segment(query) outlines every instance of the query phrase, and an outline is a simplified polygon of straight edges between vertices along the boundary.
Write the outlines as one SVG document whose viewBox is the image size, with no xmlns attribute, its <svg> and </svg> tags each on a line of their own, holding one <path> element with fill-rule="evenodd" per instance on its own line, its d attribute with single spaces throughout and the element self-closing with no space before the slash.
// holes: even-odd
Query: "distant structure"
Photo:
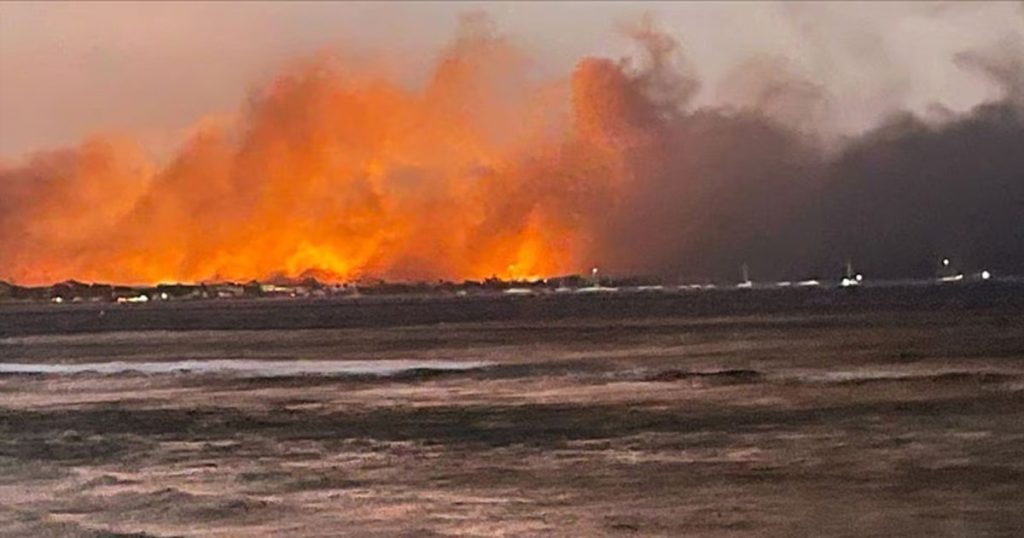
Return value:
<svg viewBox="0 0 1024 538">
<path fill-rule="evenodd" d="M 953 267 L 950 258 L 944 256 L 940 261 L 937 275 L 940 282 L 945 283 L 949 283 L 958 282 L 964 279 L 964 274 Z"/>
<path fill-rule="evenodd" d="M 445 280 L 412 282 L 389 282 L 377 279 L 368 279 L 345 283 L 322 283 L 314 277 L 294 278 L 279 276 L 267 281 L 231 282 L 165 283 L 137 286 L 86 283 L 69 280 L 46 286 L 26 286 L 0 281 L 0 303 L 32 302 L 65 305 L 76 303 L 111 303 L 131 305 L 197 300 L 238 300 L 271 299 L 317 300 L 321 299 L 358 300 L 372 296 L 433 295 L 458 297 L 499 295 L 514 296 L 541 296 L 550 294 L 669 293 L 678 291 L 699 292 L 718 289 L 712 282 L 666 285 L 658 278 L 651 276 L 611 277 L 602 274 L 598 265 L 585 272 L 545 278 L 506 280 L 493 276 L 482 281 L 466 280 L 459 282 Z M 1021 279 L 1012 275 L 995 275 L 988 269 L 973 269 L 969 272 L 962 271 L 950 257 L 938 258 L 936 274 L 930 277 L 919 277 L 912 282 L 940 285 L 962 282 L 964 286 L 1020 285 Z M 829 279 L 821 281 L 814 277 L 803 280 L 764 281 L 757 285 L 752 281 L 747 263 L 740 265 L 741 280 L 732 289 L 755 290 L 834 287 L 841 289 L 856 289 L 864 283 L 864 275 L 855 271 L 851 261 L 847 258 L 840 281 Z M 873 281 L 872 288 L 906 285 L 909 281 Z"/>
<path fill-rule="evenodd" d="M 749 277 L 749 270 L 748 266 L 745 262 L 741 267 L 742 281 L 735 286 L 740 289 L 753 289 L 753 283 Z"/>
<path fill-rule="evenodd" d="M 577 288 L 574 292 L 583 294 L 596 293 L 618 292 L 618 288 L 613 286 L 602 286 L 599 274 L 599 268 L 595 266 L 591 271 L 591 277 L 589 286 Z"/>
<path fill-rule="evenodd" d="M 840 282 L 840 288 L 855 288 L 860 286 L 863 281 L 863 275 L 859 273 L 855 273 L 852 266 L 852 262 L 848 259 L 846 263 L 844 272 Z"/>
</svg>

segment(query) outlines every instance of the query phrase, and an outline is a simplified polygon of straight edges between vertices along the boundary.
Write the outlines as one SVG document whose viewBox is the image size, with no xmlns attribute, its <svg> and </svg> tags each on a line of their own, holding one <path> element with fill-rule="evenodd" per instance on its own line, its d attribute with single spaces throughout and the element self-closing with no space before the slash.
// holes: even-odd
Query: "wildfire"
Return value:
<svg viewBox="0 0 1024 538">
<path fill-rule="evenodd" d="M 327 57 L 315 58 L 284 72 L 253 97 L 238 119 L 229 123 L 204 121 L 166 166 L 153 164 L 132 143 L 98 137 L 70 150 L 36 155 L 21 165 L 0 170 L 0 277 L 23 283 L 46 283 L 70 278 L 131 283 L 249 279 L 313 274 L 337 282 L 366 276 L 401 279 L 466 278 L 529 278 L 575 271 L 586 264 L 595 231 L 625 180 L 622 152 L 642 136 L 632 122 L 643 111 L 622 66 L 608 60 L 584 59 L 568 79 L 539 82 L 530 79 L 527 59 L 509 42 L 472 20 L 440 58 L 426 87 L 411 91 L 370 70 Z"/>
</svg>

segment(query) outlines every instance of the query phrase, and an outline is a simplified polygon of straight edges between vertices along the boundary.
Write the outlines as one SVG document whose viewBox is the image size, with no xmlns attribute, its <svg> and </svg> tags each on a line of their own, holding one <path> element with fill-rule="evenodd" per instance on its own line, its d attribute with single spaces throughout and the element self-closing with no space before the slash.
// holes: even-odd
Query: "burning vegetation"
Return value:
<svg viewBox="0 0 1024 538">
<path fill-rule="evenodd" d="M 69 149 L 37 154 L 0 170 L 0 278 L 29 286 L 73 279 L 134 284 L 312 278 L 331 283 L 373 278 L 396 280 L 529 279 L 584 271 L 596 263 L 622 274 L 703 277 L 729 272 L 747 259 L 758 274 L 792 278 L 828 274 L 850 255 L 871 274 L 905 274 L 941 253 L 952 252 L 968 262 L 1009 272 L 1024 267 L 1024 252 L 1013 228 L 1024 196 L 1024 155 L 1012 149 L 1024 136 L 1018 87 L 1008 89 L 1006 98 L 937 125 L 909 116 L 893 121 L 835 149 L 824 150 L 804 129 L 800 106 L 820 109 L 826 100 L 809 82 L 773 75 L 770 107 L 762 96 L 748 108 L 694 108 L 690 102 L 698 86 L 673 38 L 654 30 L 648 18 L 628 31 L 640 46 L 634 59 L 583 58 L 564 79 L 536 80 L 527 57 L 482 18 L 469 17 L 422 87 L 409 90 L 382 69 L 322 55 L 296 64 L 253 94 L 238 117 L 229 121 L 203 120 L 170 161 L 157 165 L 132 141 L 99 137 Z"/>
</svg>

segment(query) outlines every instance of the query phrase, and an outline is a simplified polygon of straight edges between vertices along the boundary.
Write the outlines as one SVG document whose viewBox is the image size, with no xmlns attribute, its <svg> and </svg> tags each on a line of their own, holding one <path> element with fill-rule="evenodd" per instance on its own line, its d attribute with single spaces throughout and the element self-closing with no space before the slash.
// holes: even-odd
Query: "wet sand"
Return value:
<svg viewBox="0 0 1024 538">
<path fill-rule="evenodd" d="M 1020 536 L 1024 530 L 1024 292 L 1014 287 L 896 290 L 680 293 L 598 297 L 405 298 L 367 301 L 190 303 L 137 306 L 62 305 L 0 305 L 0 454 L 0 536 Z M 96 367 L 116 363 L 138 368 Z"/>
</svg>

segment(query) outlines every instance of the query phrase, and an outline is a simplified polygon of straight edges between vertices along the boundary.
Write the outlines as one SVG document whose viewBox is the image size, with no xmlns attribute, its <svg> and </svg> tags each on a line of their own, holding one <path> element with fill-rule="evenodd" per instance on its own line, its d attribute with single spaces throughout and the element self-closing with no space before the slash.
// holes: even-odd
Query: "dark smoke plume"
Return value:
<svg viewBox="0 0 1024 538">
<path fill-rule="evenodd" d="M 504 277 L 527 278 L 586 271 L 595 264 L 611 275 L 656 275 L 666 279 L 734 279 L 745 263 L 757 280 L 837 277 L 847 259 L 869 277 L 931 276 L 940 257 L 950 257 L 962 269 L 1024 274 L 1024 67 L 1019 43 L 961 53 L 955 61 L 1000 85 L 1003 97 L 960 114 L 947 111 L 941 121 L 902 113 L 849 140 L 822 140 L 820 124 L 829 120 L 829 96 L 819 85 L 791 71 L 783 58 L 756 58 L 738 67 L 723 85 L 729 106 L 697 107 L 692 101 L 700 85 L 678 42 L 655 29 L 650 17 L 623 29 L 639 44 L 639 54 L 626 59 L 583 58 L 567 79 L 539 85 L 525 75 L 529 61 L 481 17 L 470 17 L 453 45 L 442 55 L 425 90 L 412 92 L 375 75 L 373 70 L 318 61 L 284 74 L 254 97 L 234 129 L 202 128 L 165 167 L 154 166 L 130 143 L 96 141 L 0 169 L 0 278 L 38 284 L 71 278 L 136 282 L 309 275 L 340 280 L 369 277 L 411 279 Z"/>
<path fill-rule="evenodd" d="M 651 114 L 639 130 L 656 133 L 643 147 L 628 149 L 631 173 L 638 177 L 603 236 L 598 257 L 622 272 L 658 274 L 670 278 L 726 278 L 738 275 L 738 267 L 746 262 L 760 278 L 835 277 L 849 259 L 862 271 L 878 277 L 931 276 L 940 257 L 949 257 L 964 270 L 992 269 L 1004 273 L 1024 273 L 1024 115 L 1022 111 L 1024 64 L 1012 46 L 995 51 L 961 54 L 957 59 L 964 67 L 981 71 L 1004 88 L 1004 97 L 937 124 L 907 113 L 891 116 L 881 125 L 844 143 L 837 149 L 824 149 L 793 116 L 802 109 L 810 119 L 820 114 L 824 97 L 815 85 L 780 72 L 763 69 L 765 61 L 746 64 L 748 70 L 733 77 L 753 81 L 751 106 L 737 109 L 707 108 L 681 113 Z M 634 74 L 633 82 L 643 88 L 645 77 Z M 665 98 L 647 99 L 652 106 Z"/>
</svg>

